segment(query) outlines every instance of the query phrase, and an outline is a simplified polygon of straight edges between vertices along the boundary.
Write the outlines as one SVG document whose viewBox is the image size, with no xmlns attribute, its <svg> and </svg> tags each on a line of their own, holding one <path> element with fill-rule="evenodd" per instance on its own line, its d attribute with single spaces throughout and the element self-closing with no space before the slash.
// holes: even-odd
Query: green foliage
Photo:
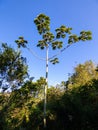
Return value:
<svg viewBox="0 0 98 130">
<path fill-rule="evenodd" d="M 57 63 L 59 63 L 58 58 L 53 58 L 55 59 L 50 60 L 51 63 L 55 65 Z"/>
<path fill-rule="evenodd" d="M 97 130 L 98 128 L 98 79 L 90 79 L 92 80 L 87 82 L 90 82 L 83 85 L 82 84 L 76 88 L 73 87 L 73 88 L 69 90 L 64 92 L 57 88 L 52 87 L 48 89 L 47 98 L 48 101 L 47 106 L 47 130 L 60 130 Z M 32 83 L 28 84 L 27 83 L 27 88 L 23 86 L 21 89 L 15 91 L 10 93 L 11 94 L 4 93 L 0 95 L 1 100 L 0 101 L 0 108 L 2 105 L 2 109 L 0 109 L 0 126 L 1 130 L 19 130 L 23 129 L 32 130 L 43 130 L 43 111 L 42 113 L 43 107 L 43 100 L 38 98 L 32 94 L 31 95 L 31 91 L 37 91 L 36 89 L 32 89 L 34 84 L 33 82 L 31 86 L 29 85 Z M 41 78 L 34 83 L 39 83 L 39 86 L 44 84 L 44 78 Z M 24 92 L 28 89 L 26 93 Z M 62 83 L 65 85 L 65 82 Z"/>
<path fill-rule="evenodd" d="M 37 16 L 38 17 L 34 19 L 34 23 L 36 24 L 39 34 L 41 34 L 45 33 L 50 30 L 50 18 L 47 16 L 43 14 L 41 14 Z"/>
<path fill-rule="evenodd" d="M 43 89 L 46 83 L 46 82 L 45 78 L 41 77 L 40 76 L 40 80 L 39 78 L 36 82 L 28 81 L 22 86 L 20 90 L 22 95 L 27 98 L 32 96 L 35 97 L 42 99 L 43 99 Z"/>
<path fill-rule="evenodd" d="M 39 77 L 41 78 L 37 80 L 37 84 L 40 86 L 42 86 L 46 84 L 46 79 L 43 77 Z"/>
<path fill-rule="evenodd" d="M 80 33 L 79 40 L 86 41 L 87 40 L 91 40 L 92 38 L 92 33 L 89 31 L 81 31 Z"/>
<path fill-rule="evenodd" d="M 68 27 L 67 29 L 67 27 L 63 25 L 59 28 L 58 28 L 55 30 L 57 34 L 56 33 L 56 37 L 57 39 L 61 38 L 65 38 L 66 36 L 66 34 L 71 34 L 71 30 L 73 29 Z"/>
<path fill-rule="evenodd" d="M 70 35 L 68 41 L 69 44 L 75 43 L 79 41 L 79 39 L 77 35 Z"/>
<path fill-rule="evenodd" d="M 97 130 L 98 126 L 97 124 L 98 122 L 98 115 L 96 115 L 98 106 L 97 104 L 98 102 L 98 88 L 97 90 L 98 85 L 98 83 L 97 85 L 98 80 L 94 80 L 96 81 L 92 81 L 92 84 L 87 84 L 83 86 L 81 86 L 77 88 L 75 88 L 64 93 L 63 95 L 61 94 L 57 96 L 54 90 L 54 98 L 51 91 L 50 93 L 50 97 L 48 101 L 48 106 L 50 111 L 49 112 L 50 114 L 48 115 L 52 115 L 52 118 L 49 118 L 48 121 L 49 125 L 47 129 L 51 129 L 52 130 L 56 129 L 59 130 L 59 129 L 64 130 L 79 130 L 77 129 L 83 130 L 87 129 L 88 130 Z"/>
<path fill-rule="evenodd" d="M 17 43 L 19 49 L 21 47 L 26 48 L 26 44 L 28 43 L 27 40 L 24 40 L 24 37 L 20 36 L 18 40 L 15 40 L 16 44 Z"/>
<path fill-rule="evenodd" d="M 22 57 L 20 52 L 19 51 L 15 51 L 14 49 L 10 47 L 6 44 L 2 44 L 2 47 L 0 51 L 0 86 L 4 91 L 8 88 L 11 87 L 11 89 L 14 89 L 21 85 L 23 81 L 27 76 L 28 75 L 27 72 L 26 58 Z"/>
<path fill-rule="evenodd" d="M 81 31 L 80 34 L 80 36 L 74 35 L 76 34 L 72 34 L 69 36 L 68 43 L 70 44 L 75 43 L 81 41 L 91 40 L 92 38 L 92 33 L 89 31 Z"/>
<path fill-rule="evenodd" d="M 87 81 L 92 81 L 94 79 L 98 79 L 98 74 L 96 70 L 96 67 L 92 61 L 87 61 L 83 64 L 80 64 L 78 65 L 74 68 L 75 72 L 70 76 L 68 81 L 67 82 L 67 86 L 68 88 L 77 87 L 81 85 L 85 85 L 87 83 L 91 83 Z"/>
<path fill-rule="evenodd" d="M 43 50 L 43 49 L 48 48 L 51 46 L 53 50 L 60 49 L 64 49 L 65 45 L 63 43 L 62 39 L 66 38 L 68 39 L 67 44 L 70 44 L 78 42 L 82 40 L 82 41 L 91 40 L 92 38 L 92 33 L 89 31 L 82 31 L 80 32 L 80 36 L 75 35 L 77 34 L 72 34 L 72 29 L 71 27 L 67 27 L 64 25 L 60 26 L 59 28 L 55 29 L 56 35 L 54 35 L 54 34 L 50 32 L 50 18 L 44 14 L 40 14 L 35 18 L 34 22 L 40 35 L 42 36 L 42 40 L 39 40 L 37 46 L 38 47 Z M 57 58 L 55 59 L 50 59 L 54 61 L 53 62 L 49 61 L 54 64 L 58 63 L 59 62 L 55 62 Z"/>
<path fill-rule="evenodd" d="M 72 34 L 72 28 L 70 27 L 66 27 L 65 25 L 61 25 L 59 28 L 55 29 L 56 34 L 54 36 L 54 34 L 50 32 L 50 18 L 44 14 L 39 14 L 34 20 L 34 22 L 37 28 L 38 32 L 42 37 L 42 39 L 38 41 L 37 47 L 38 47 L 42 50 L 47 49 L 51 47 L 52 49 L 53 50 L 60 49 L 60 52 L 62 52 L 68 48 L 71 44 L 76 43 L 80 41 L 84 41 L 91 40 L 92 38 L 92 33 L 89 31 L 82 31 L 80 32 L 80 36 L 76 35 L 77 34 Z M 19 39 L 14 41 L 17 43 L 17 44 L 20 49 L 20 47 L 27 48 L 27 46 L 26 46 L 28 42 L 28 41 L 23 38 L 25 37 L 19 37 Z M 48 58 L 47 60 L 54 64 L 59 63 L 58 58 L 57 59 L 58 52 L 57 55 L 54 55 L 53 58 Z M 66 38 L 67 40 L 66 44 L 64 44 L 64 39 L 62 42 L 62 38 L 63 39 Z"/>
<path fill-rule="evenodd" d="M 63 44 L 63 42 L 59 41 L 56 41 L 52 42 L 52 49 L 55 50 L 58 48 L 58 49 L 62 48 Z"/>
</svg>

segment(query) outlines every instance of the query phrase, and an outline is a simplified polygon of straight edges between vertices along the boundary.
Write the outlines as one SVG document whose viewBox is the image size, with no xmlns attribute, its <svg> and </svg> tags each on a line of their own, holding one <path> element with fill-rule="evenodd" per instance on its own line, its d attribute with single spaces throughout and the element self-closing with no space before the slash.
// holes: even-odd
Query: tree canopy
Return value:
<svg viewBox="0 0 98 130">
<path fill-rule="evenodd" d="M 8 46 L 7 44 L 3 43 L 0 50 L 0 86 L 4 92 L 6 90 L 9 88 L 13 90 L 17 88 L 22 84 L 24 80 L 27 76 L 28 74 L 27 69 L 28 67 L 26 63 L 26 58 L 22 57 L 21 52 L 19 51 L 14 50 L 13 48 Z"/>
<path fill-rule="evenodd" d="M 58 49 L 60 50 L 59 53 L 57 53 L 51 57 L 48 58 L 48 62 L 49 61 L 54 64 L 59 63 L 59 61 L 57 57 L 58 55 L 59 54 L 64 51 L 70 46 L 74 43 L 76 43 L 80 41 L 85 41 L 90 40 L 92 39 L 92 35 L 91 31 L 83 31 L 85 30 L 80 31 L 79 37 L 77 34 L 73 34 L 72 31 L 72 27 L 66 27 L 65 25 L 61 25 L 60 27 L 55 29 L 55 34 L 54 34 L 51 32 L 50 23 L 51 25 L 50 21 L 50 17 L 44 14 L 39 14 L 34 20 L 34 22 L 37 28 L 38 32 L 42 37 L 42 39 L 38 41 L 37 46 L 38 47 L 42 50 L 50 47 L 53 49 L 51 50 L 58 50 Z M 23 38 L 25 37 L 20 36 L 17 41 L 16 39 L 15 41 L 20 49 L 20 47 L 27 48 L 28 41 Z M 63 40 L 66 39 L 66 41 Z"/>
<path fill-rule="evenodd" d="M 87 61 L 83 64 L 78 64 L 74 69 L 74 73 L 71 75 L 66 83 L 67 83 L 67 87 L 69 88 L 73 87 L 77 87 L 81 85 L 82 86 L 86 84 L 91 83 L 90 81 L 93 81 L 91 80 L 96 79 L 97 81 L 98 77 L 98 72 L 96 71 L 97 67 L 91 60 L 89 61 Z"/>
</svg>

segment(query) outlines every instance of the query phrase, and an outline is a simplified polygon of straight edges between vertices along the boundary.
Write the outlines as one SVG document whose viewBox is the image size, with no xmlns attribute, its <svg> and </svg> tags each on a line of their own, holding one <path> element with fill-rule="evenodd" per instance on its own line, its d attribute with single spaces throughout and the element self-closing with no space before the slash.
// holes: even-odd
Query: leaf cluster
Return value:
<svg viewBox="0 0 98 130">
<path fill-rule="evenodd" d="M 34 19 L 34 23 L 36 24 L 38 32 L 40 33 L 38 34 L 42 34 L 50 30 L 50 18 L 47 16 L 43 14 L 41 14 L 37 16 L 38 17 Z"/>
<path fill-rule="evenodd" d="M 68 44 L 77 43 L 75 42 L 84 41 L 91 40 L 92 38 L 92 33 L 89 31 L 81 31 L 80 34 L 80 36 L 78 36 L 74 34 L 70 35 L 68 40 Z"/>
<path fill-rule="evenodd" d="M 65 38 L 66 36 L 66 34 L 71 34 L 71 30 L 73 29 L 68 27 L 68 29 L 66 26 L 62 25 L 61 27 L 56 29 L 55 32 L 56 30 L 56 37 L 57 39 L 61 38 Z"/>
<path fill-rule="evenodd" d="M 59 63 L 59 62 L 58 58 L 55 58 L 49 61 L 54 65 L 57 63 Z"/>
<path fill-rule="evenodd" d="M 15 41 L 18 46 L 19 49 L 21 47 L 26 48 L 26 44 L 28 43 L 27 40 L 24 39 L 24 37 L 20 36 L 18 40 L 15 40 Z"/>
</svg>

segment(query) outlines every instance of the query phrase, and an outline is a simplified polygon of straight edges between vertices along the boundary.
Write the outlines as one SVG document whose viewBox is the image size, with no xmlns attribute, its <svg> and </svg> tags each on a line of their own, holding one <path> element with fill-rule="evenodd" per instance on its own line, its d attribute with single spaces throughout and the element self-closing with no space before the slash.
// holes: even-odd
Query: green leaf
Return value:
<svg viewBox="0 0 98 130">
<path fill-rule="evenodd" d="M 54 41 L 56 42 L 52 42 L 51 46 L 52 44 L 52 47 L 53 51 L 54 50 L 58 48 L 59 49 L 61 49 L 63 46 L 63 42 L 59 41 Z"/>
<path fill-rule="evenodd" d="M 36 24 L 38 32 L 40 33 L 38 34 L 42 34 L 45 33 L 50 30 L 50 18 L 44 14 L 41 14 L 36 17 L 38 18 L 35 18 L 34 23 Z"/>
<path fill-rule="evenodd" d="M 77 35 L 73 34 L 74 35 L 70 35 L 68 40 L 68 44 L 70 44 L 75 43 L 79 41 L 79 39 Z"/>
<path fill-rule="evenodd" d="M 85 41 L 88 40 L 92 40 L 92 33 L 89 31 L 81 31 L 80 33 L 79 40 Z"/>
<path fill-rule="evenodd" d="M 21 47 L 25 48 L 27 43 L 28 43 L 28 41 L 24 39 L 25 38 L 21 36 L 21 38 L 20 36 L 18 40 L 15 40 L 15 41 L 20 49 L 20 47 Z"/>
<path fill-rule="evenodd" d="M 55 59 L 50 60 L 51 63 L 55 65 L 56 63 L 60 63 L 59 62 L 58 58 L 53 58 Z"/>
<path fill-rule="evenodd" d="M 50 42 L 54 39 L 54 37 L 53 33 L 49 32 L 45 32 L 47 33 L 43 34 L 43 39 L 47 42 L 49 43 Z"/>
<path fill-rule="evenodd" d="M 58 28 L 55 30 L 57 34 L 56 33 L 56 38 L 59 38 L 57 39 L 61 38 L 65 38 L 66 36 L 66 34 L 71 34 L 71 30 L 73 29 L 68 27 L 67 29 L 67 27 L 63 25 L 59 28 Z"/>
</svg>

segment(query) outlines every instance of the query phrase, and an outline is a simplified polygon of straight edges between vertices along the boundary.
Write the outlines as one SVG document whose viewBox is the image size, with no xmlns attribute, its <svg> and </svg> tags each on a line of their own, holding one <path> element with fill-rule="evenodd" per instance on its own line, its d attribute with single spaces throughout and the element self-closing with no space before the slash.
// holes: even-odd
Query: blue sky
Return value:
<svg viewBox="0 0 98 130">
<path fill-rule="evenodd" d="M 91 30 L 91 31 L 93 35 L 93 39 L 92 41 L 82 42 L 77 43 L 73 45 L 67 50 L 60 55 L 59 54 L 60 63 L 54 66 L 54 65 L 49 64 L 49 84 L 54 84 L 59 83 L 63 80 L 67 80 L 68 74 L 69 73 L 73 73 L 73 70 L 76 65 L 80 63 L 83 63 L 88 60 L 92 60 L 93 62 L 97 64 L 98 62 L 98 9 L 98 0 L 27 0 L 0 0 L 0 42 L 5 42 L 9 44 L 13 47 L 15 47 L 15 43 L 14 41 L 20 36 L 25 36 L 23 37 L 29 41 L 28 47 L 29 46 L 34 51 L 41 57 L 45 57 L 45 51 L 42 51 L 38 48 L 36 48 L 37 41 L 41 39 L 36 29 L 36 27 L 33 22 L 34 19 L 38 14 L 43 13 L 49 16 L 51 20 L 51 32 L 52 32 L 61 25 L 65 25 L 73 28 L 73 33 L 78 34 L 82 30 Z M 35 57 L 29 52 L 26 50 L 22 50 L 22 52 L 23 56 L 27 57 L 27 62 L 29 66 L 29 73 L 33 76 L 37 79 L 41 76 L 45 76 L 45 62 L 40 60 Z M 53 55 L 55 52 L 54 53 L 50 52 L 50 55 Z M 66 38 L 64 42 L 66 43 Z"/>
</svg>

